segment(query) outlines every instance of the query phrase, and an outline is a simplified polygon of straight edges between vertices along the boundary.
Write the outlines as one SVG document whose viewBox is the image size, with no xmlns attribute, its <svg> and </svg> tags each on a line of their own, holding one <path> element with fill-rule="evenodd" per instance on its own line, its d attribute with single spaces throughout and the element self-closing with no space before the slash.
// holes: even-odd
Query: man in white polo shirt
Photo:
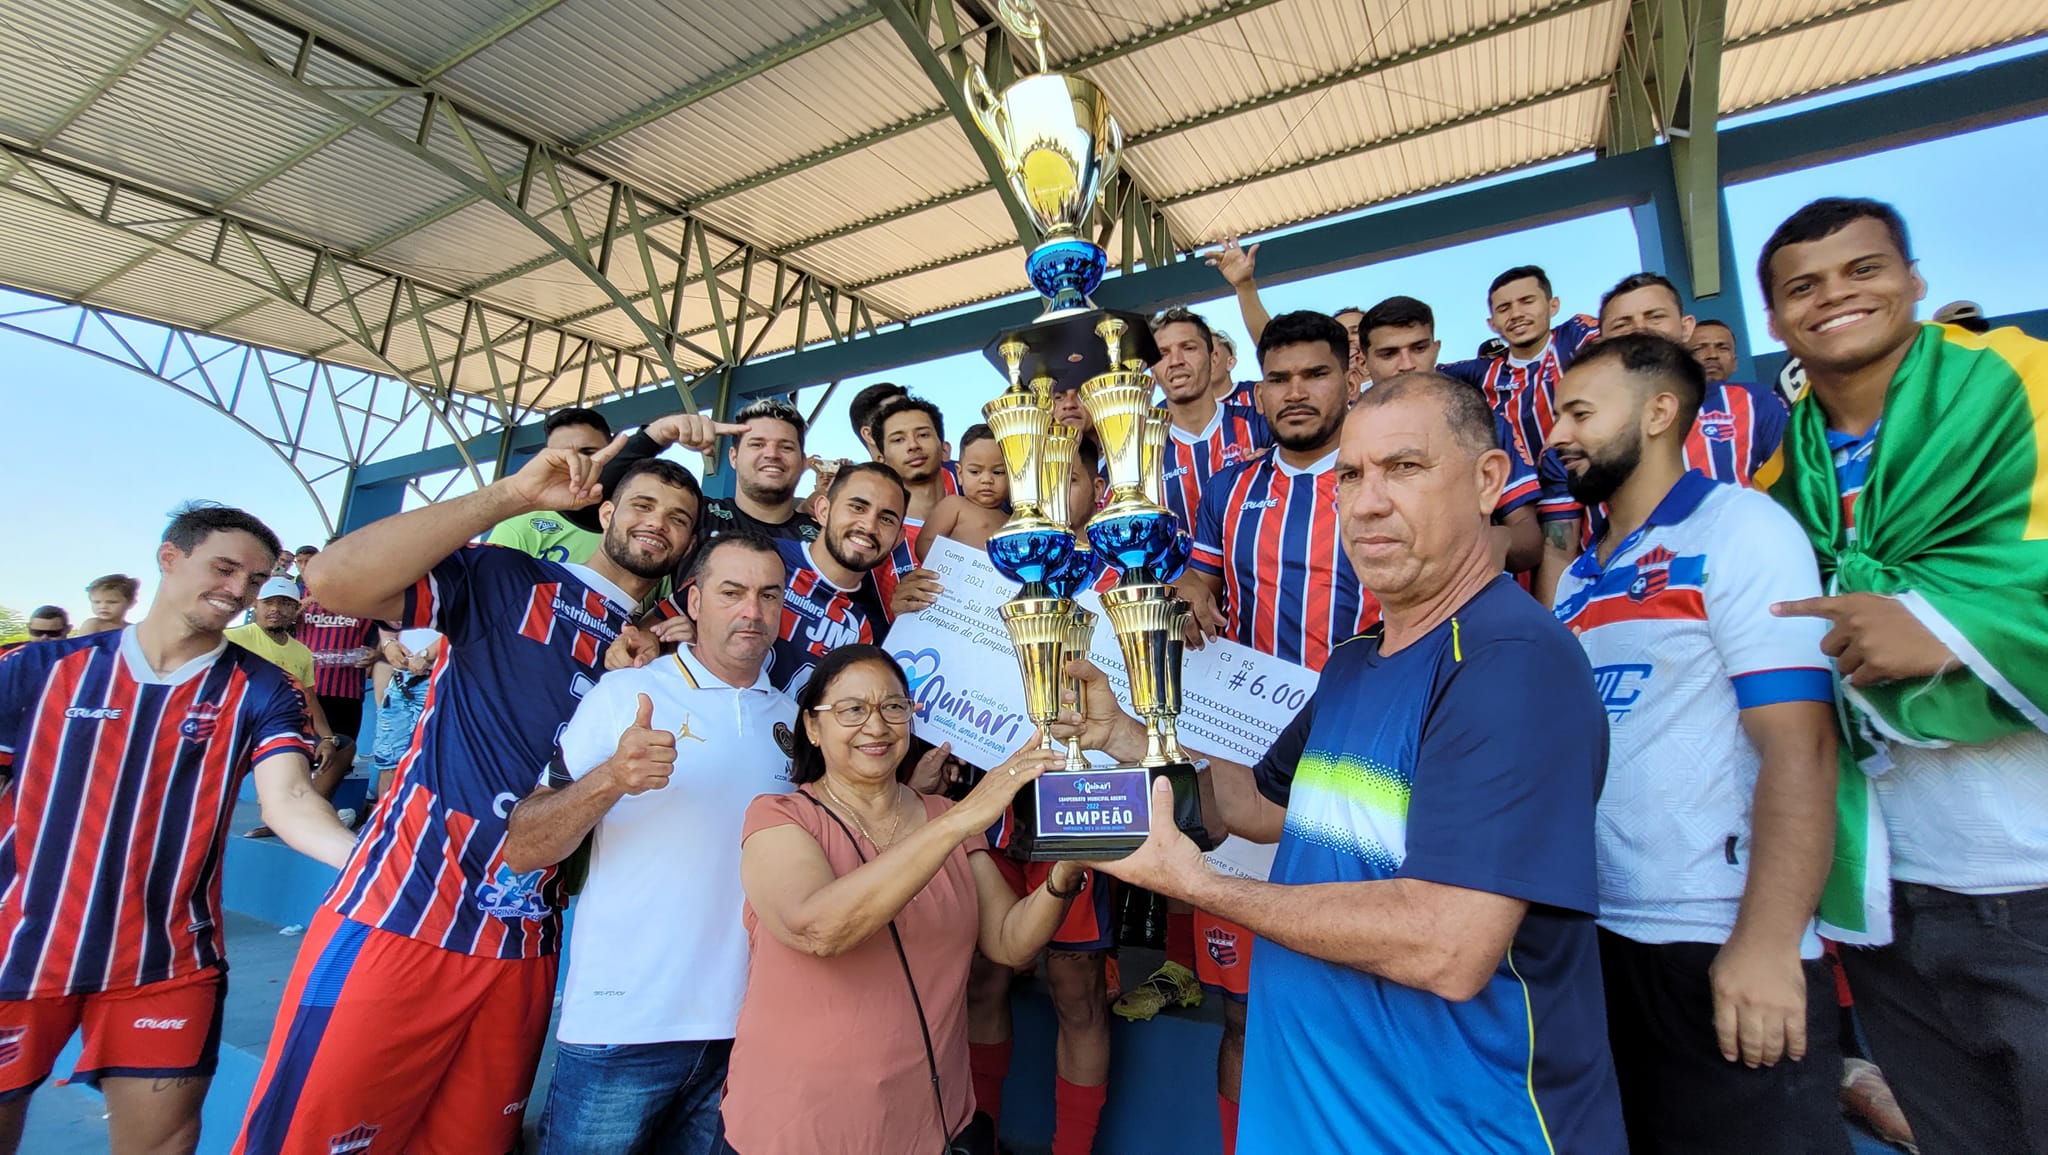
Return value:
<svg viewBox="0 0 2048 1155">
<path fill-rule="evenodd" d="M 1685 445 L 1708 382 L 1683 346 L 1646 331 L 1616 337 L 1583 351 L 1561 379 L 1551 439 L 1577 502 L 1610 510 L 1604 530 L 1560 579 L 1555 612 L 1586 649 L 1610 721 L 1610 762 L 1598 809 L 1599 935 L 1611 1040 L 1630 1148 L 1639 1155 L 1691 1151 L 1847 1155 L 1851 1148 L 1835 1099 L 1842 1068 L 1833 986 L 1812 921 L 1833 850 L 1836 749 L 1831 678 L 1821 646 L 1823 622 L 1772 617 L 1772 603 L 1818 595 L 1819 573 L 1796 521 L 1768 497 L 1686 469 Z"/>
<path fill-rule="evenodd" d="M 725 1150 L 718 1104 L 746 977 L 748 950 L 740 919 L 739 834 L 746 806 L 761 793 L 786 792 L 795 705 L 772 687 L 763 670 L 781 618 L 786 573 L 774 543 L 754 530 L 736 530 L 709 541 L 693 564 L 687 594 L 697 639 L 644 667 L 611 671 L 586 694 L 561 734 L 543 782 L 510 816 L 504 858 L 513 871 L 535 871 L 568 858 L 589 836 L 589 868 L 571 937 L 554 1072 L 541 1124 L 543 1155 L 662 1153 L 708 1155 Z"/>
</svg>

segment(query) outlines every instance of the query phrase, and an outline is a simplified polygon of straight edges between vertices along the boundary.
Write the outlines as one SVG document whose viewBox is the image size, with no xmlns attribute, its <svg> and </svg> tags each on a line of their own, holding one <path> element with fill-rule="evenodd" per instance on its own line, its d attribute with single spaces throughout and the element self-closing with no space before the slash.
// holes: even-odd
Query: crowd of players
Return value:
<svg viewBox="0 0 2048 1155">
<path fill-rule="evenodd" d="M 106 1090 L 116 1151 L 191 1150 L 217 1049 L 226 978 L 219 871 L 239 775 L 253 771 L 269 829 L 341 873 L 307 932 L 236 1151 L 513 1151 L 551 1014 L 569 896 L 599 871 L 638 870 L 624 908 L 616 884 L 575 925 L 554 1094 L 591 1096 L 591 1079 L 638 1080 L 597 1123 L 589 1102 L 547 1106 L 544 1150 L 714 1150 L 724 1051 L 629 1071 L 612 1052 L 731 1039 L 738 995 L 604 1005 L 616 960 L 726 947 L 717 974 L 745 983 L 737 821 L 706 882 L 590 850 L 625 807 L 770 735 L 791 755 L 787 706 L 834 650 L 886 640 L 890 623 L 946 595 L 924 558 L 938 536 L 979 548 L 1009 511 L 1003 456 L 985 425 L 950 440 L 937 405 L 878 384 L 850 405 L 871 461 L 808 458 L 805 417 L 784 401 L 761 401 L 723 421 L 681 413 L 617 438 L 594 411 L 559 411 L 535 460 L 484 490 L 376 522 L 300 559 L 305 586 L 369 660 L 294 671 L 277 538 L 246 512 L 200 505 L 178 514 L 157 550 L 158 593 L 142 621 L 68 639 L 48 623 L 0 664 L 0 1152 L 17 1143 L 28 1101 L 74 1029 L 85 1032 L 77 1076 Z M 1485 401 L 1490 561 L 1572 631 L 1588 658 L 1556 679 L 1591 679 L 1609 724 L 1597 829 L 1598 897 L 1531 880 L 1533 910 L 1597 925 L 1606 1004 L 1561 1001 L 1556 959 L 1494 959 L 1527 1001 L 1511 1020 L 1457 1036 L 1483 1075 L 1513 1083 L 1534 1124 L 1472 1119 L 1458 1101 L 1405 1101 L 1342 1026 L 1290 1035 L 1314 1014 L 1265 1019 L 1269 1047 L 1314 1052 L 1295 1086 L 1245 1056 L 1269 933 L 1177 902 L 1166 918 L 1166 962 L 1141 982 L 1118 981 L 1112 879 L 1007 858 L 1003 821 L 987 837 L 1012 891 L 1068 903 L 1042 959 L 1057 1016 L 1054 1155 L 1089 1152 L 1108 1094 L 1111 1009 L 1137 1020 L 1220 991 L 1226 1008 L 1216 1087 L 1225 1151 L 1323 1150 L 1316 1127 L 1362 1128 L 1411 1150 L 1847 1151 L 1836 1104 L 1847 1051 L 1863 1050 L 1837 995 L 1852 988 L 1905 1115 L 1878 1094 L 1877 1125 L 1932 1152 L 2048 1149 L 2048 823 L 2039 714 L 1984 666 L 1977 642 L 1824 591 L 1810 532 L 1754 488 L 1784 475 L 1790 398 L 1736 381 L 1733 334 L 1687 315 L 1678 289 L 1654 272 L 1624 278 L 1586 315 L 1563 316 L 1543 269 L 1509 268 L 1486 291 L 1498 352 L 1446 364 L 1428 303 L 1394 295 L 1369 308 L 1267 316 L 1255 283 L 1257 245 L 1212 254 L 1257 344 L 1258 377 L 1239 383 L 1229 341 L 1186 308 L 1158 315 L 1156 378 L 1171 428 L 1165 504 L 1193 533 L 1194 559 L 1177 585 L 1198 630 L 1318 671 L 1382 617 L 1356 567 L 1362 470 L 1397 486 L 1428 463 L 1355 459 L 1360 393 L 1449 380 Z M 1785 222 L 1758 267 L 1775 334 L 1802 360 L 1823 415 L 1844 537 L 1875 533 L 1858 504 L 1891 376 L 1926 342 L 2002 357 L 2036 398 L 2048 390 L 2048 355 L 2027 338 L 1917 323 L 1918 280 L 1902 221 L 1875 201 L 1822 201 Z M 1976 677 L 2032 723 L 1973 738 L 1867 733 L 1899 766 L 1875 777 L 1903 910 L 1922 912 L 1825 962 L 1814 917 L 1837 847 L 1837 702 L 1873 684 Z M 439 631 L 434 650 L 388 652 L 412 705 L 375 808 L 356 832 L 326 802 L 362 708 L 363 668 L 406 628 Z M 669 668 L 740 691 L 733 718 L 640 713 L 584 754 L 594 689 L 610 670 Z M 1010 1064 L 1009 969 L 977 955 L 961 998 L 974 1109 L 996 1121 Z M 1080 432 L 1067 503 L 1080 530 L 1107 489 L 1087 413 L 1070 389 L 1055 396 L 1055 417 Z M 945 748 L 919 744 L 900 767 L 914 790 L 961 797 L 977 777 Z M 1219 875 L 1280 882 L 1272 838 L 1231 837 L 1206 858 Z M 737 491 L 714 499 L 663 452 L 724 446 Z M 741 551 L 780 560 L 779 590 L 705 578 L 707 558 Z M 591 804 L 574 786 L 631 747 L 646 777 Z M 1593 1036 L 1598 1063 L 1564 1071 L 1554 1039 Z M 1452 1019 L 1476 993 L 1421 984 Z M 712 653 L 753 652 L 757 667 L 730 678 Z M 690 987 L 714 981 L 673 964 L 650 979 Z M 1528 717 L 1525 740 L 1540 751 L 1555 719 Z M 818 804 L 867 831 L 876 814 Z M 1265 1094 L 1256 1135 L 1237 1112 Z M 1350 789 L 1377 797 L 1369 766 Z"/>
</svg>

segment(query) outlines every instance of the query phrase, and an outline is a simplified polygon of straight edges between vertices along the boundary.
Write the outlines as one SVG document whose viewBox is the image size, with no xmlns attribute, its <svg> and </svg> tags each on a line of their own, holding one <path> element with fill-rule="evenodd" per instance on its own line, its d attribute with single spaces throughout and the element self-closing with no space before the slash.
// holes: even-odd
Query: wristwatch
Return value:
<svg viewBox="0 0 2048 1155">
<path fill-rule="evenodd" d="M 1061 900 L 1068 900 L 1076 897 L 1086 888 L 1091 871 L 1084 869 L 1079 876 L 1079 880 L 1072 891 L 1061 891 L 1055 888 L 1049 874 L 1044 885 L 1047 893 L 1051 896 Z"/>
</svg>

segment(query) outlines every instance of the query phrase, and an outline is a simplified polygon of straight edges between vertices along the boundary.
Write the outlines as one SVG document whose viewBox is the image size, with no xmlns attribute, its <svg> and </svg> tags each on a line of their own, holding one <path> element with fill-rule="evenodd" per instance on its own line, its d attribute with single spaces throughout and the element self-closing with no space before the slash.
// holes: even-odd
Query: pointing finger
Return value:
<svg viewBox="0 0 2048 1155">
<path fill-rule="evenodd" d="M 628 439 L 628 435 L 623 433 L 615 437 L 608 445 L 589 456 L 586 460 L 594 467 L 601 467 L 608 462 L 622 450 Z"/>
<path fill-rule="evenodd" d="M 1817 597 L 1776 603 L 1771 606 L 1773 616 L 1788 617 L 1815 617 L 1834 621 L 1841 612 L 1839 597 Z"/>
</svg>

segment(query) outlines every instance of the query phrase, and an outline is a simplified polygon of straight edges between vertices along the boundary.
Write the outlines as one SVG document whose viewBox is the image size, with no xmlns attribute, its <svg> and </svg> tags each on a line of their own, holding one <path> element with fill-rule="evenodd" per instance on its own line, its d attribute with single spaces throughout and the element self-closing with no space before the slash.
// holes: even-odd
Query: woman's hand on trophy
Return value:
<svg viewBox="0 0 2048 1155">
<path fill-rule="evenodd" d="M 1146 751 L 1146 734 L 1144 724 L 1120 709 L 1105 673 L 1086 658 L 1077 658 L 1064 665 L 1063 676 L 1082 683 L 1085 714 L 1074 708 L 1076 696 L 1070 691 L 1063 691 L 1061 713 L 1048 730 L 1057 741 L 1078 744 L 1084 749 L 1101 751 L 1122 765 L 1136 764 Z"/>
<path fill-rule="evenodd" d="M 974 832 L 984 830 L 999 819 L 1019 791 L 1047 771 L 1059 768 L 1064 762 L 1064 755 L 1056 751 L 1041 749 L 1038 743 L 1038 731 L 1034 730 L 1030 741 L 1024 748 L 984 775 L 976 785 L 949 813 L 959 815 Z"/>
</svg>

